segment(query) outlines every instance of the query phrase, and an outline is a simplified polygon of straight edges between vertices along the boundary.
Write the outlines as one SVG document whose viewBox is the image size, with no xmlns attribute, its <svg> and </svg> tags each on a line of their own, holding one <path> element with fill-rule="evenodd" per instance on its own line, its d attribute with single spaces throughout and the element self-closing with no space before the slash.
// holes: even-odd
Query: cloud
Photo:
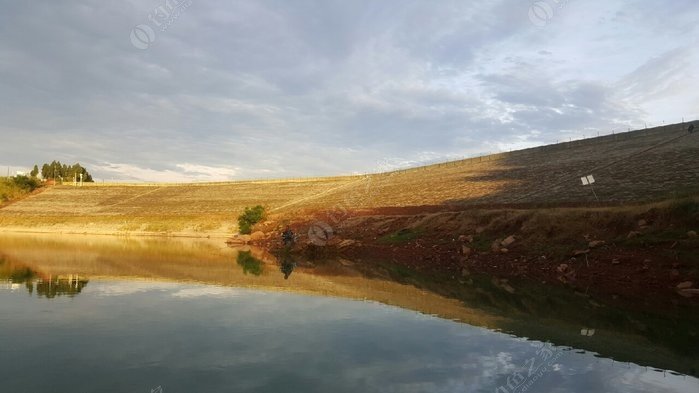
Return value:
<svg viewBox="0 0 699 393">
<path fill-rule="evenodd" d="M 137 181 L 170 182 L 216 181 L 225 181 L 234 179 L 237 172 L 235 168 L 225 167 L 215 167 L 185 163 L 174 165 L 178 170 L 171 169 L 159 170 L 148 168 L 144 168 L 128 164 L 118 163 L 107 163 L 99 165 L 93 165 L 98 173 L 102 173 L 107 179 L 115 179 Z"/>
<path fill-rule="evenodd" d="M 697 116 L 699 84 L 694 69 L 699 6 L 693 1 L 567 2 L 542 29 L 528 21 L 529 3 L 511 0 L 473 3 L 448 0 L 435 4 L 418 0 L 298 2 L 292 4 L 277 0 L 192 2 L 165 31 L 156 29 L 155 41 L 145 51 L 132 46 L 129 35 L 134 25 L 151 23 L 148 16 L 159 3 L 128 2 L 113 4 L 96 0 L 5 4 L 0 19 L 0 156 L 5 164 L 23 168 L 54 159 L 88 165 L 97 178 L 154 181 L 205 181 L 263 177 L 331 175 L 373 171 L 379 162 L 421 163 L 422 158 L 443 159 L 543 143 L 604 131 Z"/>
</svg>

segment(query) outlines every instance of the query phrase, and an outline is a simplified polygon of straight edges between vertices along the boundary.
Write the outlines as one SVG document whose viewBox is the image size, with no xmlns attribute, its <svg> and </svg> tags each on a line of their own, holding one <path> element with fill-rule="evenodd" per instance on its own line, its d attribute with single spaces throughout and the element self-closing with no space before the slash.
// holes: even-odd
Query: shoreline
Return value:
<svg viewBox="0 0 699 393">
<path fill-rule="evenodd" d="M 584 295 L 592 294 L 612 302 L 637 303 L 659 307 L 676 303 L 697 303 L 699 299 L 699 239 L 696 232 L 699 227 L 699 198 L 687 199 L 619 208 L 479 209 L 452 211 L 435 209 L 393 208 L 347 211 L 343 219 L 332 225 L 322 220 L 332 216 L 332 212 L 316 211 L 288 218 L 291 228 L 299 237 L 294 247 L 285 249 L 281 243 L 281 222 L 269 221 L 256 226 L 259 240 L 247 241 L 277 253 L 288 253 L 312 259 L 341 258 L 398 264 L 407 274 L 412 271 L 437 275 L 445 280 L 468 282 L 473 274 L 486 274 L 499 281 L 502 287 L 510 291 L 508 280 L 532 280 L 548 286 L 568 287 Z M 323 228 L 332 231 L 326 237 Z"/>
<path fill-rule="evenodd" d="M 118 232 L 106 231 L 89 231 L 51 230 L 12 228 L 0 228 L 0 235 L 4 233 L 13 234 L 45 234 L 68 235 L 104 236 L 125 237 L 167 238 L 182 238 L 205 239 L 227 239 L 231 237 L 231 233 L 208 232 L 196 234 L 185 232 L 162 233 L 156 232 L 147 232 L 125 231 Z"/>
</svg>

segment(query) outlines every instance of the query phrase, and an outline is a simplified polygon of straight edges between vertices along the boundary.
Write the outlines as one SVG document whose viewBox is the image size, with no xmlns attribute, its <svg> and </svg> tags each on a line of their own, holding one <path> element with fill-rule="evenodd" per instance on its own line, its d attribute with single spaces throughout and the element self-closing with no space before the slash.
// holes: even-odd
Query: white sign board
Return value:
<svg viewBox="0 0 699 393">
<path fill-rule="evenodd" d="M 581 177 L 582 184 L 585 186 L 585 185 L 589 185 L 595 183 L 595 179 L 594 179 L 593 175 L 588 175 L 590 176 Z"/>
</svg>

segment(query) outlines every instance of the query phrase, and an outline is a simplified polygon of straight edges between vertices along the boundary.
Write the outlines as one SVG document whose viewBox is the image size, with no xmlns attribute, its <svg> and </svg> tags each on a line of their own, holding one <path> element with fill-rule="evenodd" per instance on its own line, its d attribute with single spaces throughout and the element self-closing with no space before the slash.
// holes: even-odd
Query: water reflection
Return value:
<svg viewBox="0 0 699 393">
<path fill-rule="evenodd" d="M 296 263 L 292 256 L 288 254 L 285 254 L 281 256 L 280 270 L 284 275 L 284 279 L 288 279 L 291 274 L 296 266 Z"/>
<path fill-rule="evenodd" d="M 260 260 L 254 257 L 250 251 L 240 251 L 237 256 L 237 264 L 241 266 L 245 275 L 249 273 L 255 276 L 260 276 L 263 271 L 263 262 Z"/>
<path fill-rule="evenodd" d="M 473 275 L 454 278 L 426 274 L 379 261 L 366 262 L 343 260 L 314 261 L 293 259 L 288 255 L 276 257 L 262 250 L 248 247 L 236 249 L 227 248 L 218 241 L 149 239 L 97 237 L 16 236 L 2 235 L 0 239 L 0 278 L 11 282 L 32 283 L 32 288 L 45 297 L 91 293 L 102 296 L 142 294 L 138 301 L 147 302 L 143 296 L 159 297 L 173 285 L 200 283 L 277 292 L 306 294 L 373 301 L 486 328 L 582 351 L 581 355 L 611 359 L 694 375 L 698 375 L 699 321 L 696 309 L 677 308 L 663 311 L 618 309 L 584 295 L 559 288 L 528 282 L 511 282 Z M 207 286 L 194 288 L 181 288 L 172 296 L 178 299 L 189 299 L 195 297 L 234 298 L 241 293 Z M 352 315 L 342 322 L 352 324 Z"/>
<path fill-rule="evenodd" d="M 10 289 L 17 289 L 22 283 L 30 295 L 36 292 L 37 297 L 44 297 L 50 299 L 60 296 L 65 296 L 72 297 L 80 293 L 87 284 L 89 280 L 76 274 L 62 275 L 55 276 L 49 275 L 43 275 L 34 271 L 27 266 L 9 263 L 0 258 L 0 281 L 4 281 L 10 284 Z"/>
</svg>

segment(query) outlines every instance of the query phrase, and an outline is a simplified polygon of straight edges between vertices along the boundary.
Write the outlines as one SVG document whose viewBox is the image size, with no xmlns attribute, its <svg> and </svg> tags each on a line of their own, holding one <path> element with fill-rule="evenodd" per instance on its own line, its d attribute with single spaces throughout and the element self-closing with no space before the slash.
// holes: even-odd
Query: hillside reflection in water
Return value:
<svg viewBox="0 0 699 393">
<path fill-rule="evenodd" d="M 309 261 L 289 256 L 278 258 L 258 248 L 228 248 L 218 240 L 146 239 L 77 236 L 1 235 L 0 240 L 0 299 L 3 330 L 0 345 L 20 357 L 11 365 L 1 361 L 0 367 L 18 377 L 31 371 L 22 369 L 21 342 L 43 352 L 51 347 L 54 361 L 72 355 L 86 362 L 97 359 L 125 373 L 130 388 L 146 391 L 169 380 L 168 391 L 197 391 L 231 385 L 232 375 L 261 391 L 271 391 L 286 384 L 311 391 L 342 375 L 344 385 L 333 390 L 391 391 L 380 386 L 421 391 L 494 391 L 533 360 L 550 369 L 535 381 L 537 391 L 561 386 L 577 392 L 601 389 L 612 391 L 684 391 L 697 389 L 697 320 L 684 309 L 660 315 L 644 311 L 619 310 L 566 291 L 523 282 L 507 284 L 517 289 L 513 293 L 491 277 L 447 279 L 398 268 L 381 261 L 364 262 L 344 260 Z M 101 379 L 82 382 L 93 390 L 120 391 L 124 389 L 102 389 L 111 378 L 104 369 L 85 363 L 82 367 Z M 91 354 L 75 355 L 57 338 L 80 333 L 80 347 Z M 202 386 L 191 385 L 177 370 L 213 378 Z M 264 340 L 268 346 L 271 334 L 274 347 L 255 352 L 249 345 Z M 52 370 L 70 375 L 83 375 L 66 364 Z M 71 316 L 82 318 L 82 325 L 70 334 Z M 374 370 L 364 369 L 362 359 L 378 367 Z M 241 360 L 242 354 L 257 361 Z M 380 385 L 364 385 L 370 380 Z"/>
</svg>

